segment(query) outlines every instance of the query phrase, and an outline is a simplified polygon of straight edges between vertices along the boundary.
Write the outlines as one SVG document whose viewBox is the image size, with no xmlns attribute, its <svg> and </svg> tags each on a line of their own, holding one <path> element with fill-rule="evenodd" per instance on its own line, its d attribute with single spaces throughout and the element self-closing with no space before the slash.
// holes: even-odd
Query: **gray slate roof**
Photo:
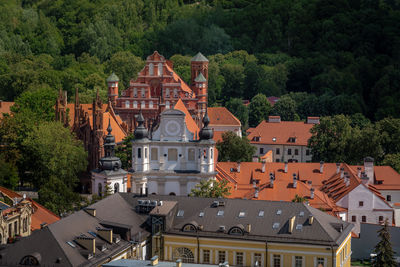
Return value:
<svg viewBox="0 0 400 267">
<path fill-rule="evenodd" d="M 209 62 L 209 60 L 200 52 L 198 52 L 191 60 L 191 62 Z"/>
</svg>

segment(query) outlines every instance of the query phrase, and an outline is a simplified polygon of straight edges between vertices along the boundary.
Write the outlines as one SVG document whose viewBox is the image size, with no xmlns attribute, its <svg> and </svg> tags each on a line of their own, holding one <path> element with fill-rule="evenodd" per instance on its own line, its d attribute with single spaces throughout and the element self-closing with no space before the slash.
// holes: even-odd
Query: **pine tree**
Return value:
<svg viewBox="0 0 400 267">
<path fill-rule="evenodd" d="M 392 248 L 392 246 L 390 242 L 390 234 L 388 230 L 388 220 L 386 219 L 384 224 L 382 228 L 381 229 L 377 231 L 378 235 L 381 239 L 381 241 L 375 246 L 375 250 L 374 250 L 377 255 L 374 260 L 372 266 L 379 267 L 393 267 L 397 266 L 397 265 L 394 259 L 394 252 Z"/>
</svg>

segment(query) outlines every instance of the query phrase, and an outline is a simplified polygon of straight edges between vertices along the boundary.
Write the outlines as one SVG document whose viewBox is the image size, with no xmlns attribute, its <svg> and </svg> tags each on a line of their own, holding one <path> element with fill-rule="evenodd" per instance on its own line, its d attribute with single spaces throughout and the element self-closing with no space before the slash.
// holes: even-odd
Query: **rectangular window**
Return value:
<svg viewBox="0 0 400 267">
<path fill-rule="evenodd" d="M 208 264 L 210 264 L 210 250 L 203 250 L 203 263 Z"/>
<path fill-rule="evenodd" d="M 391 195 L 387 195 L 386 200 L 390 202 L 391 200 Z"/>
<path fill-rule="evenodd" d="M 12 231 L 12 223 L 10 223 L 8 229 L 9 227 L 8 232 L 8 236 L 11 237 L 13 236 Z"/>
<path fill-rule="evenodd" d="M 379 222 L 383 222 L 383 216 L 379 216 Z"/>
<path fill-rule="evenodd" d="M 281 267 L 281 259 L 280 255 L 278 255 L 274 254 L 273 257 L 273 267 Z"/>
<path fill-rule="evenodd" d="M 352 222 L 356 222 L 356 216 L 352 216 Z"/>
<path fill-rule="evenodd" d="M 295 151 L 295 155 L 298 155 L 299 153 L 298 149 L 295 149 L 294 153 Z"/>
<path fill-rule="evenodd" d="M 303 263 L 303 257 L 301 256 L 295 256 L 295 267 L 302 267 Z"/>
<path fill-rule="evenodd" d="M 144 150 L 145 154 L 144 152 L 144 158 L 148 159 L 147 158 L 147 148 L 145 148 Z"/>
<path fill-rule="evenodd" d="M 264 154 L 264 149 L 262 148 L 260 148 L 260 154 Z"/>
<path fill-rule="evenodd" d="M 359 201 L 359 206 L 362 207 L 363 205 L 363 201 Z"/>
<path fill-rule="evenodd" d="M 288 155 L 291 155 L 292 154 L 292 150 L 290 149 L 288 149 Z"/>
<path fill-rule="evenodd" d="M 280 153 L 280 148 L 276 148 L 276 155 L 279 155 Z"/>
<path fill-rule="evenodd" d="M 309 156 L 310 154 L 310 150 L 308 149 L 306 149 L 306 156 Z"/>
<path fill-rule="evenodd" d="M 138 148 L 138 152 L 137 155 L 138 153 L 138 158 L 141 158 L 141 148 Z"/>
<path fill-rule="evenodd" d="M 261 266 L 261 253 L 254 253 L 254 265 Z"/>
<path fill-rule="evenodd" d="M 195 161 L 195 149 L 193 148 L 189 148 L 188 151 L 188 161 Z"/>
<path fill-rule="evenodd" d="M 16 220 L 14 223 L 14 234 L 17 235 L 19 234 L 18 227 L 18 223 Z"/>
<path fill-rule="evenodd" d="M 366 216 L 362 216 L 362 222 L 366 222 Z"/>
<path fill-rule="evenodd" d="M 218 251 L 218 259 L 219 263 L 224 263 L 226 259 L 226 252 L 224 251 Z"/>
<path fill-rule="evenodd" d="M 168 161 L 177 161 L 177 155 L 178 157 L 177 150 L 177 149 L 170 148 L 169 150 L 168 148 Z"/>
<path fill-rule="evenodd" d="M 280 162 L 280 159 L 276 159 L 276 162 Z"/>
<path fill-rule="evenodd" d="M 324 267 L 325 265 L 325 259 L 323 258 L 318 257 L 317 260 L 317 267 Z"/>
<path fill-rule="evenodd" d="M 158 160 L 158 148 L 151 148 L 151 160 Z"/>
<path fill-rule="evenodd" d="M 243 252 L 236 252 L 236 265 L 239 266 L 243 266 Z"/>
</svg>

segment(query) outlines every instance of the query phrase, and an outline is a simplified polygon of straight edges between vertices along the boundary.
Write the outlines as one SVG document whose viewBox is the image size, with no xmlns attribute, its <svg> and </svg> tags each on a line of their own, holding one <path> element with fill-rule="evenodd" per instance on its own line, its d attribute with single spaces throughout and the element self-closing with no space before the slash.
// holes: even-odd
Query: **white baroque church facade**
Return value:
<svg viewBox="0 0 400 267">
<path fill-rule="evenodd" d="M 168 109 L 160 114 L 160 121 L 157 127 L 152 133 L 151 138 L 144 124 L 144 119 L 141 112 L 137 119 L 138 125 L 135 130 L 135 139 L 132 144 L 132 158 L 131 191 L 140 194 L 179 195 L 185 196 L 189 194 L 196 184 L 203 180 L 215 179 L 215 142 L 213 139 L 213 130 L 208 127 L 209 119 L 207 113 L 203 119 L 204 127 L 199 131 L 199 136 L 189 131 L 185 121 L 185 113 L 177 109 Z"/>
</svg>

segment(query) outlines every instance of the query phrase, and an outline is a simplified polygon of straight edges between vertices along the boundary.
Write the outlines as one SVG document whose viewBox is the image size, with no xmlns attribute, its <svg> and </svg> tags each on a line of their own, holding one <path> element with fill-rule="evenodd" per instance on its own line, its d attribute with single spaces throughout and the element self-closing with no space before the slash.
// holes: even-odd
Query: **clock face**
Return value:
<svg viewBox="0 0 400 267">
<path fill-rule="evenodd" d="M 178 123 L 175 121 L 168 121 L 166 125 L 165 130 L 168 135 L 173 136 L 177 135 L 180 131 L 180 127 L 179 123 Z"/>
</svg>

